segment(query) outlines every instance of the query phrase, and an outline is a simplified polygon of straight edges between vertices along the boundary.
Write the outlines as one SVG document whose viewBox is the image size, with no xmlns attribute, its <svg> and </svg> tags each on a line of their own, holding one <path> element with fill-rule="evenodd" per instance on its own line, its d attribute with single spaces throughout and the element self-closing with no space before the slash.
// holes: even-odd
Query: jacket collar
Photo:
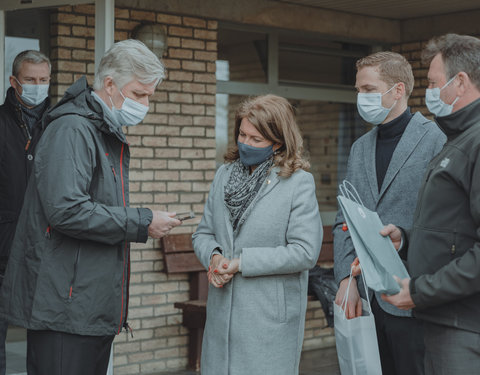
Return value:
<svg viewBox="0 0 480 375">
<path fill-rule="evenodd" d="M 62 98 L 53 108 L 49 110 L 47 114 L 44 118 L 44 124 L 47 125 L 54 120 L 64 115 L 73 114 L 88 118 L 98 129 L 104 133 L 112 135 L 119 139 L 122 143 L 128 143 L 122 129 L 112 124 L 104 114 L 101 105 L 91 94 L 92 90 L 87 83 L 86 77 L 84 76 L 79 79 L 71 86 L 67 90 Z"/>
<path fill-rule="evenodd" d="M 480 122 L 480 99 L 477 99 L 463 108 L 447 116 L 439 117 L 435 117 L 435 120 L 440 129 L 444 132 L 446 136 L 450 139 L 454 138 L 468 129 L 472 126 Z"/>
</svg>

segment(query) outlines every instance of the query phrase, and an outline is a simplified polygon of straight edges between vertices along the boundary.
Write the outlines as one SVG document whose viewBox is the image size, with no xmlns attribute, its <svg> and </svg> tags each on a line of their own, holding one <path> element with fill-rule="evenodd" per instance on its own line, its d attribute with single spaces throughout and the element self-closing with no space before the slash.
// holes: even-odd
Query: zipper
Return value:
<svg viewBox="0 0 480 375">
<path fill-rule="evenodd" d="M 450 252 L 452 256 L 456 254 L 456 240 L 457 232 L 458 231 L 454 230 L 453 235 L 453 243 L 451 247 Z"/>
<path fill-rule="evenodd" d="M 51 237 L 51 227 L 52 226 L 48 225 L 45 232 L 45 238 L 50 239 Z"/>
<path fill-rule="evenodd" d="M 76 277 L 77 275 L 78 265 L 80 257 L 80 248 L 78 248 L 76 255 L 74 266 L 73 276 L 70 284 L 68 300 L 69 299 L 70 302 L 72 298 L 73 287 L 75 284 Z"/>
<path fill-rule="evenodd" d="M 125 314 L 125 319 L 123 319 L 124 307 L 124 294 L 125 276 L 125 272 L 127 257 L 127 243 L 125 242 L 123 253 L 122 281 L 121 292 L 121 312 L 119 326 L 117 334 L 121 333 L 122 326 L 122 322 L 127 332 L 129 326 L 127 322 L 128 308 L 128 294 L 129 286 L 127 283 L 127 293 L 126 297 Z M 123 203 L 124 207 L 126 206 L 125 193 L 124 188 L 123 165 L 124 143 L 122 143 L 120 158 L 120 173 L 122 192 Z M 127 282 L 128 284 L 130 277 L 130 260 L 128 256 L 127 274 Z"/>
</svg>

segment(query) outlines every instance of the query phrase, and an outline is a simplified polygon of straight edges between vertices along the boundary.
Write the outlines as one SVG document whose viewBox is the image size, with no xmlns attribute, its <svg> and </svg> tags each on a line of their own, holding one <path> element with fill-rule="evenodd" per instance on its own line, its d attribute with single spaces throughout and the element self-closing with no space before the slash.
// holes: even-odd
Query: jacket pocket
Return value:
<svg viewBox="0 0 480 375">
<path fill-rule="evenodd" d="M 287 307 L 285 297 L 285 285 L 283 280 L 277 280 L 276 283 L 277 291 L 277 295 L 278 317 L 278 321 L 281 322 L 285 322 L 287 317 L 287 313 L 286 309 Z"/>
<path fill-rule="evenodd" d="M 73 273 L 69 287 L 68 294 L 68 302 L 71 302 L 75 284 L 77 276 L 80 258 L 81 251 L 80 247 L 78 247 L 75 258 L 73 270 Z"/>
</svg>

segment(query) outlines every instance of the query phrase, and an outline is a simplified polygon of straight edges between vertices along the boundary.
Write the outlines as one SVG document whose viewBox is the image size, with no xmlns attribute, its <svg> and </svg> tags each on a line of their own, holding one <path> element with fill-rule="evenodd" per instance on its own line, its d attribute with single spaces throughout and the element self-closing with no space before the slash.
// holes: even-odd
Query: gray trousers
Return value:
<svg viewBox="0 0 480 375">
<path fill-rule="evenodd" d="M 424 328 L 425 356 L 425 375 L 455 375 L 480 374 L 480 334 L 472 332 L 426 322 L 425 321 Z"/>
</svg>

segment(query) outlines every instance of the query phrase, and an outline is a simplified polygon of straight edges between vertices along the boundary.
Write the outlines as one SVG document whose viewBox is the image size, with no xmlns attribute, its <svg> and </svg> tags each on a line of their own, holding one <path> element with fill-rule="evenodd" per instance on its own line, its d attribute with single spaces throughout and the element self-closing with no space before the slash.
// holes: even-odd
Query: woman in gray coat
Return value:
<svg viewBox="0 0 480 375">
<path fill-rule="evenodd" d="M 210 285 L 207 306 L 207 320 L 203 340 L 201 370 L 202 375 L 297 375 L 303 339 L 306 307 L 308 270 L 315 265 L 321 247 L 322 228 L 312 175 L 305 171 L 310 165 L 302 156 L 302 139 L 296 123 L 293 108 L 283 97 L 267 95 L 254 98 L 243 103 L 236 114 L 234 134 L 236 146 L 225 155 L 226 164 L 220 167 L 212 184 L 203 217 L 193 237 L 195 253 L 208 271 Z"/>
</svg>

